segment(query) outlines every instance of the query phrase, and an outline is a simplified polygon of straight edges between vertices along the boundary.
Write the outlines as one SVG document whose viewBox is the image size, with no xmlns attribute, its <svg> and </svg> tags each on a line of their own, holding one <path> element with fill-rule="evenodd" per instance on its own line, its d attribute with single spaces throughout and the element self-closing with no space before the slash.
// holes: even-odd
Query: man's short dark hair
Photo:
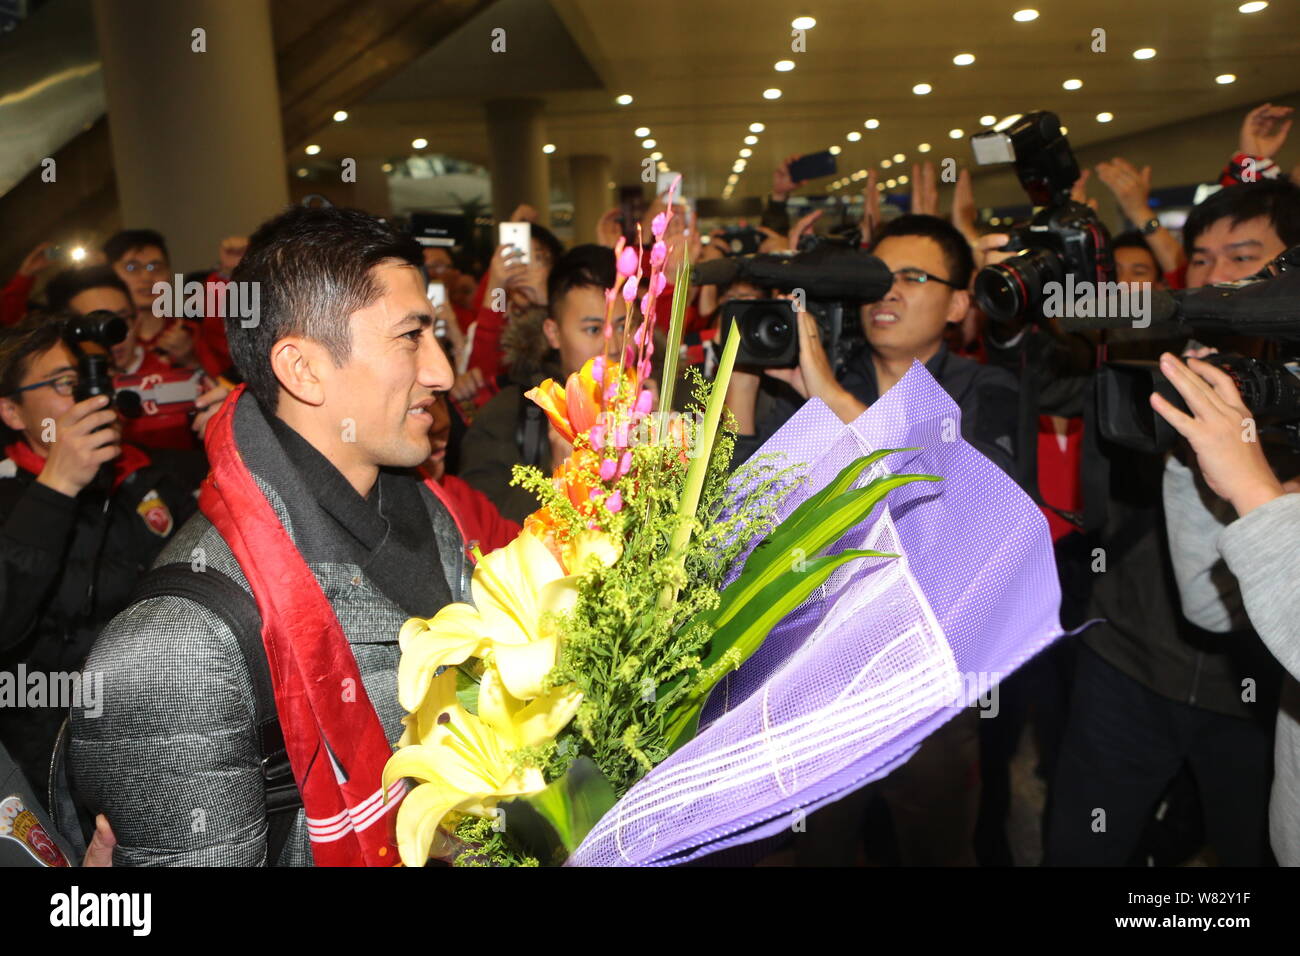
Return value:
<svg viewBox="0 0 1300 956">
<path fill-rule="evenodd" d="M 51 311 L 63 311 L 69 309 L 70 300 L 86 290 L 98 288 L 112 288 L 119 291 L 131 302 L 130 292 L 111 266 L 89 266 L 85 267 L 65 269 L 54 276 L 48 283 L 45 290 L 47 304 Z"/>
<path fill-rule="evenodd" d="M 130 229 L 120 231 L 108 239 L 101 248 L 108 263 L 113 265 L 131 252 L 151 246 L 159 248 L 165 257 L 170 258 L 163 236 L 157 231 L 149 229 Z"/>
<path fill-rule="evenodd" d="M 13 391 L 20 386 L 34 359 L 57 345 L 62 339 L 62 319 L 66 316 L 33 315 L 13 327 L 0 331 L 0 397 L 12 397 L 17 402 L 21 396 L 12 396 Z"/>
<path fill-rule="evenodd" d="M 1283 245 L 1289 248 L 1300 243 L 1300 187 L 1288 180 L 1278 179 L 1228 186 L 1211 195 L 1190 211 L 1183 228 L 1184 251 L 1190 256 L 1200 235 L 1218 221 L 1228 217 L 1234 226 L 1246 221 L 1260 217 L 1267 218 Z"/>
<path fill-rule="evenodd" d="M 1154 252 L 1141 232 L 1135 229 L 1129 229 L 1119 234 L 1112 239 L 1111 246 L 1112 250 L 1117 250 L 1123 248 L 1139 248 L 1147 252 L 1156 268 L 1159 272 L 1159 262 Z"/>
<path fill-rule="evenodd" d="M 870 247 L 872 253 L 885 238 L 904 236 L 921 236 L 933 240 L 942 250 L 949 274 L 946 278 L 961 289 L 967 288 L 974 270 L 974 259 L 969 243 L 959 230 L 946 220 L 936 216 L 921 214 L 904 214 L 884 224 L 875 237 Z"/>
<path fill-rule="evenodd" d="M 226 332 L 232 359 L 251 391 L 268 412 L 276 410 L 280 386 L 269 361 L 274 343 L 289 335 L 302 336 L 324 345 L 337 367 L 343 365 L 350 355 L 352 338 L 349 318 L 353 313 L 374 303 L 384 292 L 371 270 L 389 260 L 421 267 L 422 249 L 414 239 L 361 210 L 297 205 L 261 225 L 250 238 L 247 251 L 231 275 L 234 282 L 258 284 L 260 304 L 259 322 L 246 329 L 240 315 L 226 317 Z"/>
<path fill-rule="evenodd" d="M 561 301 L 568 293 L 577 288 L 597 288 L 603 292 L 614 285 L 616 273 L 614 252 L 608 247 L 595 244 L 577 245 L 555 261 L 548 279 L 548 306 L 551 316 L 555 316 Z"/>
</svg>

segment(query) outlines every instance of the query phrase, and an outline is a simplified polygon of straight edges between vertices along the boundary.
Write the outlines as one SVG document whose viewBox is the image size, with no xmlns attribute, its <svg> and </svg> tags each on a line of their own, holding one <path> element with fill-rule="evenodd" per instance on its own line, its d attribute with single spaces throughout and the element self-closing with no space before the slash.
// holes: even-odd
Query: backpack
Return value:
<svg viewBox="0 0 1300 956">
<path fill-rule="evenodd" d="M 231 578 L 211 568 L 196 573 L 187 563 L 173 563 L 154 568 L 141 579 L 129 603 L 133 604 L 153 597 L 168 596 L 187 598 L 206 607 L 223 620 L 234 634 L 250 675 L 254 689 L 254 711 L 268 819 L 267 866 L 273 866 L 279 860 L 298 811 L 303 805 L 287 753 L 273 693 L 273 688 L 261 630 L 261 616 L 253 597 Z M 69 732 L 66 720 L 55 754 L 55 772 L 51 774 L 51 805 L 67 806 L 67 801 L 59 801 L 58 788 L 67 790 L 64 736 Z"/>
</svg>

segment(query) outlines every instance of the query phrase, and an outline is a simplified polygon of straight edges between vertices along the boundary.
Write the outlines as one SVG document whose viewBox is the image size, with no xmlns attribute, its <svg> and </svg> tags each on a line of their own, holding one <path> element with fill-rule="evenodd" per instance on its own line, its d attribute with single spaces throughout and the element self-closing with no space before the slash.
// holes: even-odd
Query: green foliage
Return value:
<svg viewBox="0 0 1300 956">
<path fill-rule="evenodd" d="M 506 834 L 495 829 L 494 821 L 471 816 L 464 816 L 454 830 L 455 839 L 464 845 L 453 861 L 453 867 L 509 867 L 516 866 L 535 867 L 540 864 L 536 858 L 520 852 Z"/>
</svg>

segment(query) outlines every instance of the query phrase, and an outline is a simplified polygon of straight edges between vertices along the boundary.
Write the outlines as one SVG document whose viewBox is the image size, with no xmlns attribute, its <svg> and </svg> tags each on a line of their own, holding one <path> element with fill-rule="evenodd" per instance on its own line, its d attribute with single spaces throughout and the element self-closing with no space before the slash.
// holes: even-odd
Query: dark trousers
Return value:
<svg viewBox="0 0 1300 956">
<path fill-rule="evenodd" d="M 1131 859 L 1143 828 L 1165 788 L 1186 761 L 1194 778 L 1204 811 L 1206 835 L 1222 866 L 1257 866 L 1267 863 L 1267 809 L 1272 768 L 1272 734 L 1263 726 L 1251 720 L 1223 715 L 1162 697 L 1114 667 L 1084 646 L 1079 652 L 1070 712 L 1052 790 L 1045 854 L 1045 864 L 1123 866 Z"/>
</svg>

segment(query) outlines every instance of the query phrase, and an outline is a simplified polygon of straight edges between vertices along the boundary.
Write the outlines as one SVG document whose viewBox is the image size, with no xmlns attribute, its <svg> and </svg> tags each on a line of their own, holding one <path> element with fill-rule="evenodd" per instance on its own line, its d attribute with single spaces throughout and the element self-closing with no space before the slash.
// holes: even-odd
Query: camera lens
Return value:
<svg viewBox="0 0 1300 956">
<path fill-rule="evenodd" d="M 1043 288 L 1049 282 L 1062 280 L 1064 273 L 1064 263 L 1056 252 L 1046 249 L 1036 249 L 995 265 L 985 266 L 977 275 L 974 288 L 976 299 L 981 309 L 992 319 L 1004 322 L 1040 310 L 1044 297 Z"/>
<path fill-rule="evenodd" d="M 787 304 L 783 304 L 750 312 L 741 326 L 742 348 L 757 360 L 778 358 L 790 350 L 795 334 L 794 316 Z"/>
</svg>

